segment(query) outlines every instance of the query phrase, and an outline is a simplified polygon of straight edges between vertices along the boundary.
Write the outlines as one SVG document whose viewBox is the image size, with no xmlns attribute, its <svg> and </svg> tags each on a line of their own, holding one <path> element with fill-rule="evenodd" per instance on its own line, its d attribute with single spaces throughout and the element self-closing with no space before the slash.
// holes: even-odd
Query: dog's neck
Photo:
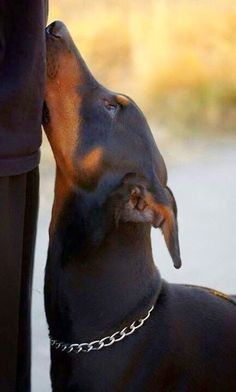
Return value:
<svg viewBox="0 0 236 392">
<path fill-rule="evenodd" d="M 123 322 L 133 321 L 142 317 L 155 301 L 161 284 L 160 276 L 154 264 L 152 254 L 150 234 L 150 226 L 146 224 L 125 223 L 121 222 L 117 225 L 111 223 L 108 229 L 104 235 L 105 227 L 109 218 L 104 210 L 88 206 L 89 202 L 80 195 L 73 193 L 65 204 L 50 241 L 48 264 L 52 269 L 50 273 L 54 278 L 51 288 L 53 298 L 57 290 L 56 286 L 60 285 L 60 297 L 56 299 L 57 305 L 53 311 L 59 307 L 60 320 L 55 314 L 52 318 L 53 332 L 58 339 L 79 341 L 96 338 L 120 328 Z"/>
</svg>

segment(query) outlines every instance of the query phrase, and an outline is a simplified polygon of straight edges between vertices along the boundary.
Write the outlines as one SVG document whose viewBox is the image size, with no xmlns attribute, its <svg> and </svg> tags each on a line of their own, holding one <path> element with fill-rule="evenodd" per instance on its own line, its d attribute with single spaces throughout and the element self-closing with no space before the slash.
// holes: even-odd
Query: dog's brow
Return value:
<svg viewBox="0 0 236 392">
<path fill-rule="evenodd" d="M 123 106 L 127 106 L 130 102 L 130 100 L 125 96 L 121 95 L 117 95 L 116 98 L 117 103 Z"/>
</svg>

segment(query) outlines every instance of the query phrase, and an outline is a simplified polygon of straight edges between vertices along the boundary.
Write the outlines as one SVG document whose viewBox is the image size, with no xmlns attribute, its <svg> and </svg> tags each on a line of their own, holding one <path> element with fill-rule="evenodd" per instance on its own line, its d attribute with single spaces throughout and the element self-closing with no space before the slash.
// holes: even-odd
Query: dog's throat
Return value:
<svg viewBox="0 0 236 392">
<path fill-rule="evenodd" d="M 78 215 L 78 205 L 76 198 L 60 217 L 61 228 L 57 226 L 49 248 L 46 276 L 50 277 L 46 282 L 45 286 L 47 294 L 46 310 L 50 328 L 50 332 L 54 339 L 67 342 L 91 341 L 99 336 L 103 337 L 112 331 L 111 335 L 122 326 L 120 322 L 125 321 L 124 327 L 130 324 L 135 320 L 139 320 L 152 305 L 157 297 L 161 281 L 160 275 L 153 261 L 150 237 L 150 230 L 148 226 L 129 223 L 120 224 L 118 227 L 112 226 L 105 238 L 97 237 L 95 246 L 89 239 L 91 232 L 100 235 L 108 230 L 103 228 L 97 232 L 93 227 L 98 227 L 97 222 L 101 222 L 98 211 L 94 222 L 88 226 L 88 216 L 85 209 Z M 126 315 L 130 315 L 127 320 Z"/>
<path fill-rule="evenodd" d="M 97 339 L 93 339 L 89 342 L 73 343 L 67 343 L 63 341 L 57 340 L 53 335 L 49 335 L 50 340 L 50 344 L 53 349 L 62 351 L 69 354 L 72 353 L 78 354 L 81 353 L 88 353 L 91 351 L 98 351 L 119 342 L 133 334 L 139 329 L 144 326 L 151 315 L 152 311 L 153 311 L 159 296 L 161 290 L 161 286 L 159 286 L 156 295 L 155 302 L 152 302 L 152 305 L 146 310 L 145 314 L 143 310 L 143 315 L 139 318 L 135 320 L 130 323 L 123 322 L 121 328 L 117 330 L 113 330 L 113 332 L 103 337 Z"/>
</svg>

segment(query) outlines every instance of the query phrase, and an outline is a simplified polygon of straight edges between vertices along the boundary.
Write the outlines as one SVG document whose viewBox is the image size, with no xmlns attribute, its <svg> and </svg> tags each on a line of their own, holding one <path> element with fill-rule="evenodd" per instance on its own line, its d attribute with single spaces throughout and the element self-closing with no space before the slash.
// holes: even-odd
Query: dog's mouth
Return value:
<svg viewBox="0 0 236 392">
<path fill-rule="evenodd" d="M 50 121 L 50 115 L 48 107 L 46 101 L 44 101 L 42 115 L 42 124 L 43 126 L 47 125 Z"/>
</svg>

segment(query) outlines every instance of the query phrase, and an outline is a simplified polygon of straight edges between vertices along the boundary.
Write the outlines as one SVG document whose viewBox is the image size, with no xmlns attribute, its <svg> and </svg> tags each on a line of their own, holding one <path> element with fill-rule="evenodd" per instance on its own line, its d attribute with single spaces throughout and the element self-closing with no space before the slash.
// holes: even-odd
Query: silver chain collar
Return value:
<svg viewBox="0 0 236 392">
<path fill-rule="evenodd" d="M 154 308 L 154 304 L 148 311 L 145 317 L 135 321 L 130 325 L 125 327 L 120 331 L 115 332 L 111 336 L 107 336 L 99 340 L 95 340 L 88 343 L 87 342 L 83 343 L 76 343 L 72 344 L 61 342 L 49 336 L 51 346 L 62 351 L 69 353 L 73 352 L 77 354 L 83 352 L 87 353 L 91 351 L 96 351 L 100 350 L 105 347 L 107 347 L 122 340 L 126 337 L 134 333 L 138 329 L 143 326 L 143 325 L 150 316 L 151 313 Z"/>
</svg>

